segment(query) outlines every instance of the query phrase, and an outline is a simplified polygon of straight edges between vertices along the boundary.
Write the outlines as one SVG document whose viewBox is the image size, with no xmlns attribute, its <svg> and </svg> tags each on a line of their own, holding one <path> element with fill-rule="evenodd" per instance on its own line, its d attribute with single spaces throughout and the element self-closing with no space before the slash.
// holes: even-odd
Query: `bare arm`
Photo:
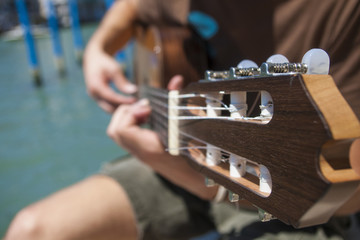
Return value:
<svg viewBox="0 0 360 240">
<path fill-rule="evenodd" d="M 97 48 L 106 52 L 112 55 L 118 50 L 125 45 L 132 35 L 133 24 L 137 16 L 137 1 L 131 0 L 124 0 L 120 1 L 116 1 L 111 9 L 107 13 L 101 23 L 99 27 L 95 33 L 92 37 L 88 45 L 88 48 Z"/>
<path fill-rule="evenodd" d="M 137 16 L 137 0 L 123 0 L 116 2 L 108 12 L 97 30 L 90 40 L 85 50 L 83 67 L 86 85 L 89 93 L 97 102 L 101 108 L 108 112 L 113 112 L 118 105 L 125 103 L 132 103 L 136 100 L 131 97 L 122 95 L 114 91 L 108 84 L 112 81 L 120 91 L 127 94 L 131 94 L 137 91 L 136 86 L 128 82 L 122 71 L 121 66 L 114 60 L 113 55 L 122 47 L 123 47 L 133 34 L 133 30 L 134 22 Z"/>
<path fill-rule="evenodd" d="M 108 135 L 117 143 L 142 161 L 150 166 L 157 172 L 176 184 L 205 199 L 212 199 L 216 192 L 217 188 L 207 188 L 204 184 L 204 177 L 193 169 L 187 164 L 186 160 L 180 157 L 174 157 L 165 152 L 163 147 L 156 133 L 150 130 L 141 128 L 137 125 L 145 121 L 151 110 L 146 101 L 135 103 L 135 99 L 117 94 L 110 88 L 108 84 L 112 80 L 118 89 L 125 93 L 133 93 L 137 88 L 129 83 L 122 73 L 121 69 L 111 56 L 127 42 L 133 33 L 133 24 L 137 17 L 137 0 L 124 0 L 116 2 L 112 8 L 106 15 L 99 28 L 91 39 L 86 49 L 84 56 L 84 71 L 87 88 L 89 93 L 106 112 L 114 112 L 108 128 Z M 169 87 L 172 89 L 180 88 L 181 81 L 175 79 Z"/>
</svg>

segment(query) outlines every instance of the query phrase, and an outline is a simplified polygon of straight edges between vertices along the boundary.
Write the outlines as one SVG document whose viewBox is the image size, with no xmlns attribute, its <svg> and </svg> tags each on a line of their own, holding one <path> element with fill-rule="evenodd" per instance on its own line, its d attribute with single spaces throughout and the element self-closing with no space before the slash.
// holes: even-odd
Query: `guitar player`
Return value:
<svg viewBox="0 0 360 240">
<path fill-rule="evenodd" d="M 355 239 L 360 227 L 360 189 L 337 213 L 327 224 L 300 229 L 295 229 L 276 220 L 265 223 L 258 222 L 257 214 L 247 207 L 234 206 L 225 202 L 213 203 L 218 188 L 205 188 L 203 176 L 189 167 L 184 159 L 168 155 L 164 150 L 156 134 L 150 130 L 139 128 L 140 123 L 145 122 L 151 111 L 148 100 L 128 97 L 137 91 L 137 87 L 129 82 L 112 56 L 132 37 L 134 24 L 182 26 L 190 24 L 205 41 L 210 59 L 210 69 L 223 70 L 235 65 L 244 57 L 260 63 L 273 53 L 281 53 L 294 62 L 299 62 L 306 51 L 315 47 L 324 49 L 329 53 L 331 60 L 330 72 L 343 95 L 359 119 L 360 115 L 360 30 L 360 2 L 356 0 L 276 0 L 272 1 L 258 0 L 207 0 L 119 0 L 114 4 L 89 42 L 84 55 L 84 73 L 88 92 L 102 109 L 112 114 L 107 133 L 114 141 L 135 156 L 107 164 L 98 174 L 48 197 L 20 211 L 11 224 L 5 239 L 188 239 L 216 229 L 220 234 L 219 238 L 228 239 Z M 355 171 L 360 175 L 360 144 L 358 140 L 353 144 L 350 154 L 350 161 Z M 167 87 L 171 90 L 180 89 L 183 81 L 182 76 L 174 76 Z M 112 90 L 108 84 L 112 81 L 119 90 L 127 95 L 120 94 Z"/>
</svg>

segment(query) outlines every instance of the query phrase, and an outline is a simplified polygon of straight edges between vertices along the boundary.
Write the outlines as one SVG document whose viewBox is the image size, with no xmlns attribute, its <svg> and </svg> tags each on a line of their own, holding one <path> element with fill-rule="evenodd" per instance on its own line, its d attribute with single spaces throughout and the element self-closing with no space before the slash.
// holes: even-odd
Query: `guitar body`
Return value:
<svg viewBox="0 0 360 240">
<path fill-rule="evenodd" d="M 192 82 L 195 82 L 202 78 L 204 73 L 207 68 L 207 59 L 204 46 L 200 39 L 188 28 L 180 27 L 164 27 L 160 28 L 152 27 L 145 28 L 139 26 L 136 30 L 137 42 L 135 49 L 134 75 L 136 82 L 140 85 L 166 89 L 169 81 L 172 77 L 179 74 L 184 77 L 184 86 Z"/>
<path fill-rule="evenodd" d="M 358 120 L 336 87 L 330 75 L 317 75 L 291 74 L 284 75 L 239 77 L 211 81 L 207 79 L 199 81 L 206 65 L 206 59 L 203 54 L 203 49 L 196 39 L 193 49 L 187 45 L 192 37 L 189 31 L 169 29 L 162 31 L 155 28 L 151 28 L 146 31 L 140 31 L 137 47 L 137 61 L 135 65 L 135 76 L 138 83 L 143 86 L 148 86 L 153 90 L 143 92 L 150 100 L 154 100 L 153 113 L 154 128 L 163 138 L 165 146 L 167 146 L 167 137 L 173 133 L 167 131 L 170 123 L 168 114 L 155 114 L 167 111 L 167 107 L 171 105 L 164 89 L 171 76 L 181 73 L 187 81 L 186 87 L 180 92 L 179 97 L 194 94 L 195 98 L 180 98 L 176 104 L 186 108 L 176 111 L 177 116 L 182 116 L 176 122 L 179 141 L 177 146 L 181 155 L 188 158 L 192 166 L 207 177 L 284 222 L 298 228 L 325 223 L 339 207 L 349 199 L 359 186 L 360 178 L 349 166 L 348 152 L 353 140 L 360 137 L 360 126 Z M 224 104 L 231 94 L 240 92 L 251 93 L 265 92 L 271 94 L 274 111 L 272 118 L 262 122 L 256 118 L 247 118 L 237 119 L 225 116 L 218 118 L 207 118 L 205 110 L 193 111 L 191 107 L 196 106 L 200 109 L 206 109 L 206 102 L 202 97 L 221 93 Z M 228 156 L 239 156 L 252 166 L 253 171 L 248 171 L 240 177 L 233 177 L 230 173 Z M 222 162 L 210 166 L 206 161 L 206 146 L 214 146 L 221 151 Z M 265 166 L 271 176 L 271 191 L 263 192 L 260 187 L 258 170 Z M 164 101 L 165 105 L 157 104 Z"/>
</svg>

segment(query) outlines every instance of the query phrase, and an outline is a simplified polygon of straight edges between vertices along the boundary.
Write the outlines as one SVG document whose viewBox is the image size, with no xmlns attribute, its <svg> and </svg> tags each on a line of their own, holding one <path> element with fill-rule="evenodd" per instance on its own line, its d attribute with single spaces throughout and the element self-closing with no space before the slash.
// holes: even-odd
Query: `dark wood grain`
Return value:
<svg viewBox="0 0 360 240">
<path fill-rule="evenodd" d="M 183 90 L 183 93 L 193 92 L 198 93 L 205 93 L 223 91 L 229 92 L 234 91 L 257 91 L 264 90 L 270 93 L 274 102 L 274 114 L 272 119 L 267 125 L 225 120 L 190 120 L 182 121 L 180 125 L 181 130 L 189 134 L 227 151 L 249 159 L 259 164 L 265 165 L 270 171 L 273 183 L 272 193 L 269 197 L 265 198 L 245 189 L 227 175 L 220 175 L 211 168 L 200 163 L 199 170 L 203 173 L 256 205 L 270 212 L 282 221 L 297 227 L 302 227 L 322 223 L 316 223 L 309 219 L 302 221 L 302 217 L 315 205 L 321 202 L 323 198 L 330 194 L 336 184 L 331 183 L 323 177 L 319 167 L 319 157 L 323 144 L 332 139 L 331 133 L 325 120 L 305 88 L 301 74 L 291 76 L 282 76 L 267 78 L 254 78 L 228 81 L 193 83 Z M 348 192 L 338 195 L 326 200 L 331 201 L 330 208 L 326 209 L 327 216 L 320 221 L 325 222 L 342 203 L 355 189 L 350 187 Z M 349 182 L 348 185 L 353 187 L 359 183 Z M 341 183 L 343 189 L 345 184 Z"/>
<path fill-rule="evenodd" d="M 181 151 L 181 155 L 188 158 L 191 165 L 205 175 L 261 208 L 269 212 L 282 221 L 297 227 L 304 227 L 324 223 L 331 217 L 338 207 L 342 205 L 355 190 L 359 183 L 359 177 L 350 177 L 342 176 L 341 180 L 337 180 L 342 173 L 338 171 L 334 179 L 332 172 L 320 167 L 320 158 L 323 146 L 328 146 L 344 139 L 333 138 L 334 128 L 337 137 L 342 131 L 338 121 L 333 124 L 328 122 L 329 116 L 339 119 L 345 116 L 338 116 L 339 112 L 328 111 L 329 107 L 319 106 L 318 93 L 322 88 L 308 90 L 313 85 L 322 85 L 314 82 L 312 77 L 304 77 L 300 75 L 293 75 L 270 77 L 253 77 L 244 79 L 213 82 L 197 82 L 202 76 L 206 66 L 206 57 L 204 57 L 204 49 L 198 39 L 193 37 L 191 31 L 178 28 L 165 28 L 161 29 L 150 28 L 140 30 L 138 35 L 137 60 L 135 64 L 135 74 L 136 80 L 140 85 L 158 88 L 160 92 L 166 93 L 165 88 L 170 78 L 176 74 L 182 74 L 185 78 L 187 87 L 181 93 L 207 93 L 223 91 L 229 93 L 233 91 L 245 91 L 255 93 L 264 90 L 270 93 L 274 102 L 274 114 L 269 124 L 262 124 L 225 120 L 192 120 L 180 121 L 180 130 L 186 133 L 220 148 L 229 153 L 233 153 L 246 158 L 258 164 L 265 165 L 270 171 L 273 183 L 271 194 L 267 197 L 261 196 L 250 188 L 257 188 L 256 180 L 251 177 L 245 181 L 230 177 L 226 164 L 210 167 L 205 164 L 204 151 L 197 150 Z M 167 118 L 162 115 L 167 110 L 153 103 L 152 120 L 153 126 L 166 146 L 167 134 Z M 338 161 L 348 161 L 347 156 L 342 156 L 330 162 L 334 166 L 342 166 L 346 168 L 350 165 Z M 167 99 L 152 96 L 145 90 L 141 94 L 146 97 L 167 103 Z M 336 92 L 332 84 L 328 84 L 326 91 Z M 358 120 L 351 119 L 351 123 L 356 129 L 359 124 Z M 336 105 L 339 109 L 346 104 L 342 100 Z M 188 138 L 183 137 L 182 142 L 189 142 Z M 195 114 L 190 111 L 182 114 Z M 347 111 L 340 114 L 349 115 Z M 337 103 L 336 99 L 331 99 Z"/>
</svg>

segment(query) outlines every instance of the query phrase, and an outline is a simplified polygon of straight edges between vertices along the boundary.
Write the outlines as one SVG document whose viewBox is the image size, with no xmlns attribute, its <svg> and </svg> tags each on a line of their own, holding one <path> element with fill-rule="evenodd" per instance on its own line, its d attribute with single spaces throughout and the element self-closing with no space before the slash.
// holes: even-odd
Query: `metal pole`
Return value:
<svg viewBox="0 0 360 240">
<path fill-rule="evenodd" d="M 61 44 L 61 43 L 58 24 L 57 20 L 57 16 L 56 9 L 52 0 L 47 0 L 47 5 L 46 3 L 47 11 L 47 15 L 48 25 L 50 30 L 50 34 L 52 42 L 54 58 L 56 67 L 60 75 L 62 75 L 65 73 L 65 69 L 63 51 Z"/>
<path fill-rule="evenodd" d="M 39 68 L 38 60 L 36 50 L 36 48 L 32 34 L 31 27 L 29 19 L 27 12 L 26 4 L 25 4 L 24 0 L 16 0 L 15 2 L 20 22 L 23 30 L 26 49 L 27 50 L 28 62 L 29 62 L 31 75 L 33 79 L 36 86 L 40 86 L 42 83 Z"/>
<path fill-rule="evenodd" d="M 69 11 L 70 15 L 70 22 L 72 31 L 73 39 L 75 50 L 75 55 L 77 60 L 81 62 L 84 46 L 81 31 L 79 17 L 77 0 L 68 0 Z"/>
</svg>

